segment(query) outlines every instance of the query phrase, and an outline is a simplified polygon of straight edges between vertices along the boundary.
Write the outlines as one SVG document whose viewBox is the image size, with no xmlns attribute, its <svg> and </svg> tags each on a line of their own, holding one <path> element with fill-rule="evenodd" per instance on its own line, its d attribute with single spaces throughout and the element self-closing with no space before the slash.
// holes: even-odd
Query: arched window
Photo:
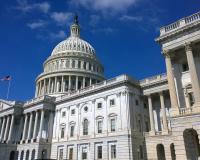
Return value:
<svg viewBox="0 0 200 160">
<path fill-rule="evenodd" d="M 24 151 L 22 151 L 20 156 L 20 160 L 23 160 L 24 158 Z"/>
<path fill-rule="evenodd" d="M 34 160 L 35 158 L 35 149 L 33 149 L 32 152 L 31 156 L 31 160 Z"/>
<path fill-rule="evenodd" d="M 27 149 L 26 154 L 25 160 L 29 160 L 29 149 L 28 151 Z"/>
<path fill-rule="evenodd" d="M 86 118 L 83 122 L 83 135 L 88 135 L 88 120 Z"/>
</svg>

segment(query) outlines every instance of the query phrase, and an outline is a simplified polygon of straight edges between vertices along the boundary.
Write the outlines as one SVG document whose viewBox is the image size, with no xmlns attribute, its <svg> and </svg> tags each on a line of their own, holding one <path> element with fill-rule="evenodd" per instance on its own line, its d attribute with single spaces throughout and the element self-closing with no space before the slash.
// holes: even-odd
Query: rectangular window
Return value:
<svg viewBox="0 0 200 160">
<path fill-rule="evenodd" d="M 74 135 L 74 126 L 71 126 L 70 129 L 70 137 L 73 137 Z"/>
<path fill-rule="evenodd" d="M 135 103 L 137 107 L 139 104 L 139 102 L 136 98 Z"/>
<path fill-rule="evenodd" d="M 73 148 L 70 148 L 69 151 L 69 160 L 73 160 Z"/>
<path fill-rule="evenodd" d="M 184 64 L 182 64 L 182 68 L 183 72 L 184 72 L 189 70 L 188 64 L 186 63 Z"/>
<path fill-rule="evenodd" d="M 97 149 L 97 157 L 98 159 L 102 159 L 102 146 L 98 146 Z"/>
<path fill-rule="evenodd" d="M 111 145 L 111 159 L 116 159 L 116 145 Z"/>
<path fill-rule="evenodd" d="M 60 149 L 59 152 L 59 160 L 63 160 L 63 149 Z"/>
<path fill-rule="evenodd" d="M 112 99 L 110 101 L 110 106 L 114 106 L 115 105 L 115 101 L 116 100 Z"/>
<path fill-rule="evenodd" d="M 83 148 L 82 149 L 82 160 L 86 160 L 87 158 L 87 148 L 85 147 Z"/>
<path fill-rule="evenodd" d="M 71 111 L 71 115 L 74 115 L 75 113 L 75 109 L 72 109 Z"/>
<path fill-rule="evenodd" d="M 101 109 L 102 107 L 102 103 L 98 103 L 97 106 L 98 109 Z"/>
<path fill-rule="evenodd" d="M 102 121 L 101 120 L 97 122 L 98 133 L 102 133 Z"/>
<path fill-rule="evenodd" d="M 114 118 L 110 120 L 111 124 L 111 132 L 115 132 L 115 119 Z"/>
<path fill-rule="evenodd" d="M 61 138 L 64 138 L 65 132 L 65 128 L 61 128 Z"/>
</svg>

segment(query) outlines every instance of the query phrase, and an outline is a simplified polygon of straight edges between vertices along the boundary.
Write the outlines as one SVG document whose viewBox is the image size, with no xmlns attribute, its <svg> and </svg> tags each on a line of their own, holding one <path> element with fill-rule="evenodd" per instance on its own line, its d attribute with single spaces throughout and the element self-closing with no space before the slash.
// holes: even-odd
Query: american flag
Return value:
<svg viewBox="0 0 200 160">
<path fill-rule="evenodd" d="M 11 76 L 6 76 L 0 79 L 2 81 L 7 81 L 11 80 Z"/>
</svg>

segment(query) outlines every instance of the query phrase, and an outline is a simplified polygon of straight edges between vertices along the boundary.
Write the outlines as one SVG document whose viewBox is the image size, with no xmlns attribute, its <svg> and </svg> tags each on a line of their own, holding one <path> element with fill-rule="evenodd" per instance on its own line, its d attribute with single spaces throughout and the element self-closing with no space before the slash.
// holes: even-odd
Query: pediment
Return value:
<svg viewBox="0 0 200 160">
<path fill-rule="evenodd" d="M 12 107 L 13 107 L 13 106 L 12 102 L 3 100 L 0 99 L 0 111 L 8 109 Z"/>
</svg>

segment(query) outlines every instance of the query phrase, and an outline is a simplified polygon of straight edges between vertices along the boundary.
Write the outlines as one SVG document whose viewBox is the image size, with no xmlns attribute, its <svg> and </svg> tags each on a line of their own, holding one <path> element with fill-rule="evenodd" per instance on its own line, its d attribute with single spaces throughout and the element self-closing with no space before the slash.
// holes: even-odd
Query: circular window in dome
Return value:
<svg viewBox="0 0 200 160">
<path fill-rule="evenodd" d="M 88 111 L 88 107 L 86 107 L 88 106 L 84 107 L 84 111 L 87 112 Z"/>
</svg>

